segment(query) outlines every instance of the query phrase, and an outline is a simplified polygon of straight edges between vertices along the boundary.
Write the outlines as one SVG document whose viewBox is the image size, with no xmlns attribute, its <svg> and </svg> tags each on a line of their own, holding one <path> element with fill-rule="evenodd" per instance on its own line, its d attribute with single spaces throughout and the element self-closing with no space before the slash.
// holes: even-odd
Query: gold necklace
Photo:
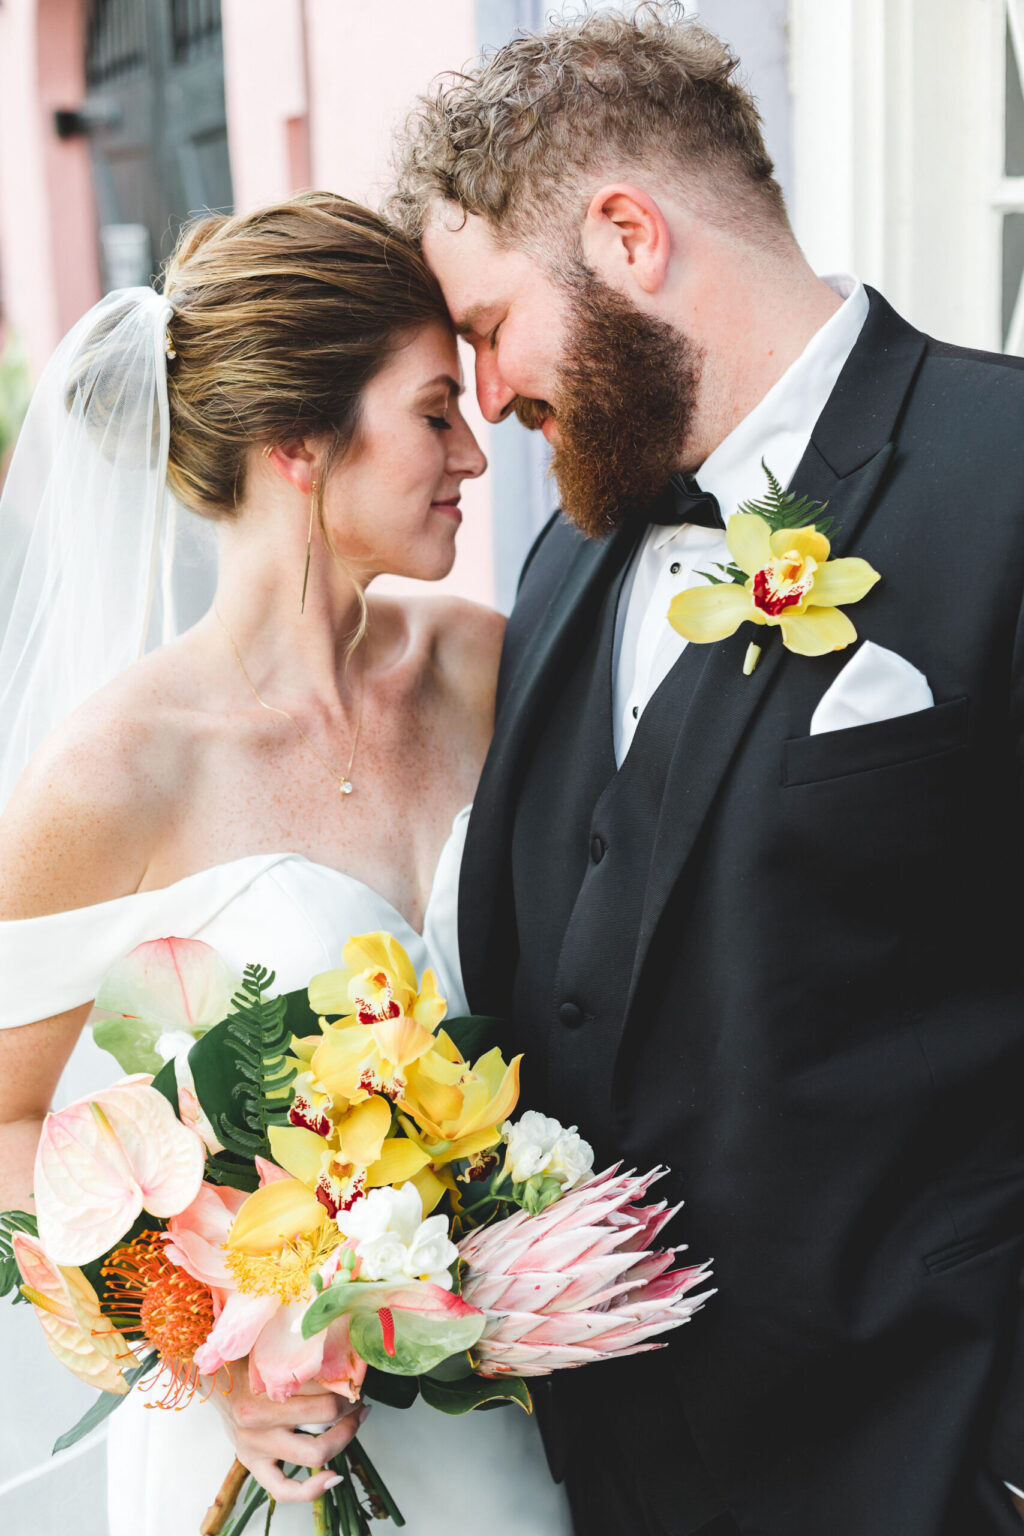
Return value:
<svg viewBox="0 0 1024 1536">
<path fill-rule="evenodd" d="M 343 795 L 349 795 L 354 791 L 350 776 L 357 748 L 361 724 L 365 677 L 365 671 L 362 675 L 356 721 L 351 750 L 344 774 L 340 774 L 322 755 L 292 714 L 285 709 L 268 704 L 257 691 L 243 663 L 236 643 L 221 615 L 215 601 L 213 607 L 219 623 L 232 648 L 236 662 L 245 681 L 257 702 L 264 710 L 284 716 L 290 721 L 295 730 L 309 749 L 338 784 L 339 792 Z"/>
</svg>

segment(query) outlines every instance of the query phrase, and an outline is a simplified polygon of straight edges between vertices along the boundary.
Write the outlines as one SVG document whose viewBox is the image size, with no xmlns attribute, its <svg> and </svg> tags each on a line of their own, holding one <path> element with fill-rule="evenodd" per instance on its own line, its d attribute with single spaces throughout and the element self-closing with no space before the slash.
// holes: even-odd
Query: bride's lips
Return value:
<svg viewBox="0 0 1024 1536">
<path fill-rule="evenodd" d="M 462 514 L 459 507 L 459 498 L 455 497 L 444 501 L 437 501 L 431 503 L 432 508 L 440 511 L 452 517 L 457 524 L 461 524 L 462 518 Z"/>
</svg>

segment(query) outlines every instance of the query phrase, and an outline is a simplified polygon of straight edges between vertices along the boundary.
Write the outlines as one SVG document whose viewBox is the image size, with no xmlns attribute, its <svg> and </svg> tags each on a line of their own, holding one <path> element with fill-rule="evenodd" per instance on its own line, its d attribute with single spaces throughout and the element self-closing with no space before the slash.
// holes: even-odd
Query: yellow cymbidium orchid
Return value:
<svg viewBox="0 0 1024 1536">
<path fill-rule="evenodd" d="M 350 1109 L 327 1139 L 303 1127 L 271 1127 L 269 1136 L 275 1162 L 311 1191 L 324 1210 L 332 1217 L 358 1199 L 367 1189 L 407 1181 L 429 1161 L 427 1154 L 404 1137 L 390 1137 L 391 1107 L 382 1097 L 375 1096 Z"/>
<path fill-rule="evenodd" d="M 439 995 L 433 971 L 427 969 L 420 983 L 405 949 L 391 934 L 378 931 L 350 938 L 343 951 L 344 968 L 323 973 L 312 980 L 309 987 L 309 1004 L 317 1015 L 342 1016 L 356 1015 L 363 1024 L 404 1014 L 432 1033 L 446 1013 L 448 1004 Z"/>
<path fill-rule="evenodd" d="M 709 643 L 729 637 L 743 621 L 779 627 L 785 647 L 798 654 L 812 657 L 843 649 L 857 639 L 856 628 L 838 606 L 860 601 L 879 579 L 879 574 L 862 558 L 830 559 L 830 541 L 812 526 L 772 531 L 767 521 L 756 514 L 740 512 L 730 518 L 725 538 L 731 557 L 748 578 L 745 583 L 723 583 L 687 589 L 674 597 L 668 611 L 669 622 L 684 638 L 695 643 Z"/>
<path fill-rule="evenodd" d="M 313 1054 L 311 1068 L 314 1083 L 335 1099 L 341 1098 L 354 1105 L 379 1092 L 394 1100 L 400 1100 L 406 1088 L 408 1067 L 434 1048 L 435 1038 L 429 1029 L 409 1015 L 399 1013 L 369 1024 L 363 1023 L 324 1024 L 322 1041 Z"/>
<path fill-rule="evenodd" d="M 520 1055 L 507 1065 L 497 1047 L 480 1057 L 472 1067 L 459 1058 L 453 1061 L 443 1047 L 452 1045 L 446 1036 L 439 1043 L 439 1048 L 419 1060 L 410 1068 L 408 1086 L 399 1107 L 412 1117 L 427 1137 L 460 1147 L 447 1161 L 470 1154 L 490 1141 L 466 1148 L 480 1134 L 496 1129 L 512 1112 L 518 1099 Z"/>
</svg>

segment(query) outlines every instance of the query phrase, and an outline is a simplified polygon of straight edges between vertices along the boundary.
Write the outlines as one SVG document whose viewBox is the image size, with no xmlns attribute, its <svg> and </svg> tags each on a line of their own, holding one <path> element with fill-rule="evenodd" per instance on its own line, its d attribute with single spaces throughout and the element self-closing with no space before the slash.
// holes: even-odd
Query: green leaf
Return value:
<svg viewBox="0 0 1024 1536">
<path fill-rule="evenodd" d="M 367 1370 L 362 1389 L 362 1396 L 397 1409 L 405 1409 L 411 1407 L 419 1394 L 420 1384 L 416 1377 L 402 1377 L 378 1371 L 371 1366 Z"/>
<path fill-rule="evenodd" d="M 497 1046 L 506 1052 L 508 1048 L 508 1023 L 500 1019 L 486 1016 L 467 1015 L 443 1020 L 439 1027 L 451 1038 L 464 1060 L 472 1061 Z"/>
<path fill-rule="evenodd" d="M 12 1210 L 0 1213 L 0 1299 L 14 1291 L 13 1302 L 18 1303 L 26 1301 L 20 1294 L 21 1276 L 13 1251 L 12 1239 L 15 1232 L 24 1232 L 38 1239 L 38 1229 L 35 1215 L 21 1211 Z"/>
<path fill-rule="evenodd" d="M 122 1394 L 102 1392 L 90 1408 L 75 1425 L 55 1441 L 52 1454 L 56 1454 L 75 1444 L 93 1430 L 127 1399 L 128 1393 Z M 153 1351 L 136 1367 L 124 1373 L 124 1377 L 130 1388 L 154 1368 L 159 1358 L 157 1352 Z"/>
<path fill-rule="evenodd" d="M 310 1007 L 307 989 L 300 989 L 283 995 L 287 1023 L 290 1034 L 302 1038 L 320 1034 L 319 1017 Z"/>
<path fill-rule="evenodd" d="M 463 1415 L 488 1403 L 507 1401 L 518 1403 L 527 1413 L 532 1413 L 532 1397 L 524 1380 L 514 1376 L 491 1381 L 474 1375 L 460 1380 L 441 1382 L 430 1376 L 421 1379 L 420 1388 L 424 1400 L 436 1409 L 450 1415 Z"/>
<path fill-rule="evenodd" d="M 165 1063 L 155 1048 L 155 1042 L 163 1032 L 160 1026 L 141 1019 L 116 1017 L 98 1020 L 92 1024 L 92 1033 L 95 1044 L 112 1055 L 126 1074 L 145 1073 L 156 1075 Z"/>
<path fill-rule="evenodd" d="M 394 1351 L 391 1355 L 385 1349 L 382 1326 L 378 1312 L 360 1312 L 351 1316 L 349 1326 L 352 1345 L 363 1360 L 379 1370 L 398 1375 L 421 1376 L 452 1355 L 469 1349 L 478 1339 L 486 1322 L 483 1314 L 455 1315 L 448 1313 L 423 1313 L 394 1308 L 392 1312 L 394 1331 Z"/>
<path fill-rule="evenodd" d="M 177 1084 L 174 1061 L 171 1060 L 161 1066 L 155 1075 L 151 1086 L 161 1093 L 170 1104 L 176 1115 L 180 1120 Z"/>
<path fill-rule="evenodd" d="M 460 1354 L 454 1355 L 443 1361 L 428 1374 L 433 1380 L 443 1382 L 452 1382 L 472 1375 L 474 1367 L 471 1354 L 468 1350 Z"/>
</svg>

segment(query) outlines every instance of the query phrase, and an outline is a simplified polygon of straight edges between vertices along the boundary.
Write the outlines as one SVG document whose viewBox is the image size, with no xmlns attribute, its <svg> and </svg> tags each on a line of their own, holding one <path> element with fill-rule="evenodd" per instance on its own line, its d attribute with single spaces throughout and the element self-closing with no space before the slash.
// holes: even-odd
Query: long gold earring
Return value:
<svg viewBox="0 0 1024 1536">
<path fill-rule="evenodd" d="M 311 545 L 314 513 L 316 502 L 317 483 L 314 478 L 311 485 L 310 509 L 306 556 L 304 574 L 300 612 L 304 612 L 311 556 Z"/>
</svg>

